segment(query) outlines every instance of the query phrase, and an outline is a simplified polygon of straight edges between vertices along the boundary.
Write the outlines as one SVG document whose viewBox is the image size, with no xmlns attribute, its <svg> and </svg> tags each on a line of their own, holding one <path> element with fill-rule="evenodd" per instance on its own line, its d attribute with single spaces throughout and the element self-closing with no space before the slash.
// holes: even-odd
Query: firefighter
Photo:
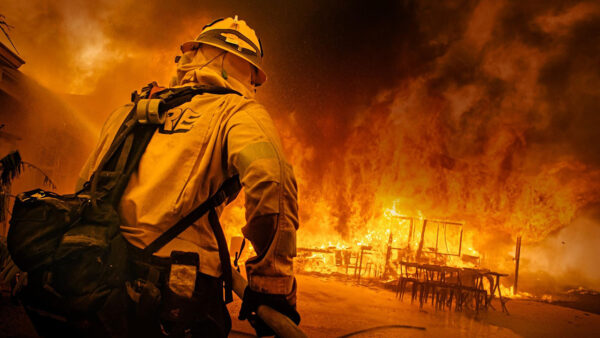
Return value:
<svg viewBox="0 0 600 338">
<path fill-rule="evenodd" d="M 293 258 L 296 254 L 296 231 L 298 227 L 297 200 L 297 186 L 292 168 L 286 159 L 275 127 L 265 108 L 254 100 L 255 90 L 267 80 L 262 67 L 262 46 L 253 29 L 236 17 L 217 20 L 206 26 L 195 40 L 185 42 L 181 47 L 182 55 L 176 58 L 177 70 L 170 87 L 208 85 L 233 89 L 241 95 L 204 94 L 195 96 L 192 100 L 167 112 L 165 123 L 157 130 L 145 151 L 121 199 L 119 211 L 122 219 L 121 231 L 134 251 L 144 248 L 176 222 L 213 194 L 226 179 L 238 175 L 245 195 L 246 224 L 241 231 L 257 253 L 245 263 L 248 281 L 239 318 L 248 319 L 260 336 L 274 334 L 254 313 L 258 305 L 267 304 L 285 314 L 297 323 L 301 320 L 295 309 L 296 284 L 292 268 Z M 129 335 L 160 335 L 227 336 L 231 327 L 231 320 L 223 299 L 222 267 L 218 244 L 208 219 L 205 215 L 156 253 L 151 262 L 160 273 L 157 284 L 161 294 L 156 317 L 138 316 L 138 324 L 130 324 Z M 173 263 L 172 255 L 174 251 L 198 254 L 197 276 L 192 283 L 193 294 L 186 298 L 180 290 L 165 290 L 168 282 L 185 287 L 187 281 L 177 281 L 178 276 L 169 275 L 166 266 Z M 130 105 L 116 110 L 108 119 L 102 130 L 99 143 L 81 172 L 80 183 L 87 180 L 110 145 L 112 139 L 130 109 Z M 135 299 L 134 280 L 148 278 L 144 265 L 133 259 L 132 276 L 127 291 Z M 174 293 L 184 304 L 173 304 L 169 299 Z M 153 323 L 139 318 L 158 318 Z M 224 206 L 216 208 L 219 215 Z"/>
</svg>

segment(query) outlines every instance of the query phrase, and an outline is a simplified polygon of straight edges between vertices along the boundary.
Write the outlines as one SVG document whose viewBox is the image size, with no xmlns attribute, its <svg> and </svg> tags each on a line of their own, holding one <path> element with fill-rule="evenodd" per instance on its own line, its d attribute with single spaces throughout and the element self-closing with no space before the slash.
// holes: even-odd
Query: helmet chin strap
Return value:
<svg viewBox="0 0 600 338">
<path fill-rule="evenodd" d="M 226 52 L 225 54 L 224 52 L 221 64 L 221 75 L 224 80 L 228 80 L 228 74 L 224 68 L 224 60 L 226 56 Z"/>
<path fill-rule="evenodd" d="M 202 69 L 207 66 L 211 63 L 216 59 L 222 55 L 225 56 L 225 54 L 228 52 L 224 51 L 215 56 L 205 63 L 198 68 L 198 70 Z M 223 70 L 223 63 L 222 61 L 221 67 Z M 223 59 L 224 61 L 224 56 Z"/>
<path fill-rule="evenodd" d="M 253 67 L 252 67 L 251 80 L 251 84 L 254 88 L 255 93 L 256 91 L 256 82 L 257 70 Z"/>
</svg>

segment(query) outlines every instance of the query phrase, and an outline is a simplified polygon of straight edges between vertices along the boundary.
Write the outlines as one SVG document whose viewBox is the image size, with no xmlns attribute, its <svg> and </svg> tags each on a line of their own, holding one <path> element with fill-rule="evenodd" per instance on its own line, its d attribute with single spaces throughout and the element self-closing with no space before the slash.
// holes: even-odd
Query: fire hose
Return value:
<svg viewBox="0 0 600 338">
<path fill-rule="evenodd" d="M 277 337 L 287 338 L 289 337 L 296 338 L 294 337 L 304 338 L 308 336 L 293 322 L 286 316 L 266 305 L 260 305 L 257 310 L 257 315 L 275 332 Z M 426 327 L 422 327 L 407 325 L 387 325 L 383 326 L 379 326 L 357 331 L 338 337 L 339 338 L 344 338 L 383 329 L 397 328 L 404 329 L 412 329 L 425 331 Z M 233 269 L 232 273 L 233 281 L 233 290 L 241 299 L 242 297 L 247 286 L 247 282 L 237 270 Z"/>
<path fill-rule="evenodd" d="M 275 332 L 278 337 L 286 338 L 290 337 L 293 338 L 298 337 L 300 338 L 307 337 L 305 333 L 290 319 L 286 316 L 270 307 L 265 305 L 260 305 L 256 312 L 259 317 Z M 237 270 L 233 269 L 232 273 L 233 281 L 232 280 L 233 291 L 241 298 L 243 298 L 244 292 L 247 286 L 247 282 L 241 274 Z"/>
</svg>

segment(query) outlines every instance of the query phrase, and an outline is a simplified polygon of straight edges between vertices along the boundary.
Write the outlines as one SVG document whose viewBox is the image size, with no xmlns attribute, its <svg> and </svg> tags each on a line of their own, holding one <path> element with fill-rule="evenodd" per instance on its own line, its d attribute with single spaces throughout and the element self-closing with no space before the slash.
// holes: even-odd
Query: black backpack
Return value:
<svg viewBox="0 0 600 338">
<path fill-rule="evenodd" d="M 82 190 L 72 195 L 60 195 L 39 189 L 20 194 L 15 201 L 7 241 L 9 251 L 14 262 L 22 270 L 28 273 L 28 284 L 21 296 L 24 302 L 44 311 L 67 318 L 95 313 L 103 306 L 110 294 L 123 287 L 126 277 L 128 246 L 119 229 L 121 222 L 117 207 L 129 179 L 159 124 L 148 124 L 148 120 L 156 119 L 170 109 L 191 100 L 193 96 L 204 93 L 223 94 L 240 94 L 228 88 L 201 86 L 167 89 L 157 92 L 152 99 L 148 98 L 152 84 L 139 95 L 135 91 L 132 100 L 135 104 L 117 133 L 107 153 L 101 161 L 99 166 Z M 241 189 L 237 176 L 227 180 L 219 191 L 147 247 L 144 252 L 148 258 L 191 225 L 194 221 L 226 200 L 231 201 Z M 218 242 L 220 254 L 227 252 L 225 239 L 217 217 L 216 223 L 210 220 Z M 225 283 L 230 298 L 231 266 L 227 255 L 227 261 L 222 263 Z"/>
</svg>

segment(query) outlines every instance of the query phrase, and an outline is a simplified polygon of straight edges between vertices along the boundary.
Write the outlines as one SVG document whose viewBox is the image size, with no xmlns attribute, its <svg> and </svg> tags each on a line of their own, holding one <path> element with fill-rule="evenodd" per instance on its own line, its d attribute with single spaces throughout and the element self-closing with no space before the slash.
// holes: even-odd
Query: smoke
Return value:
<svg viewBox="0 0 600 338">
<path fill-rule="evenodd" d="M 597 205 L 585 209 L 569 226 L 549 236 L 537 244 L 522 247 L 521 266 L 527 275 L 522 280 L 522 287 L 528 290 L 533 290 L 539 293 L 546 293 L 563 292 L 567 289 L 575 289 L 582 286 L 596 289 L 600 289 L 600 271 L 596 266 L 596 261 L 592 258 L 600 255 L 600 247 L 591 238 L 598 239 L 600 235 L 599 209 Z M 550 284 L 548 279 L 554 280 Z"/>
</svg>

